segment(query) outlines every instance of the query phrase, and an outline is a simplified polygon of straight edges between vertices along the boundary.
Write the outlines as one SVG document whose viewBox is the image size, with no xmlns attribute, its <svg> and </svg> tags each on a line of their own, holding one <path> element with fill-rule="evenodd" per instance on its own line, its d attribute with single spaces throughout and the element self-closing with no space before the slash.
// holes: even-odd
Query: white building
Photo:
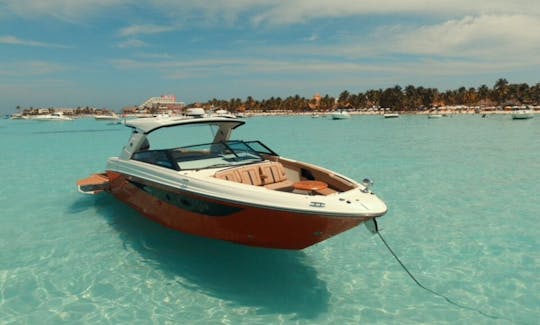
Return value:
<svg viewBox="0 0 540 325">
<path fill-rule="evenodd" d="M 165 94 L 167 95 L 162 95 L 158 97 L 152 97 L 148 99 L 142 104 L 138 107 L 143 108 L 154 108 L 163 109 L 182 108 L 186 105 L 184 102 L 176 102 L 176 96 L 172 94 Z"/>
</svg>

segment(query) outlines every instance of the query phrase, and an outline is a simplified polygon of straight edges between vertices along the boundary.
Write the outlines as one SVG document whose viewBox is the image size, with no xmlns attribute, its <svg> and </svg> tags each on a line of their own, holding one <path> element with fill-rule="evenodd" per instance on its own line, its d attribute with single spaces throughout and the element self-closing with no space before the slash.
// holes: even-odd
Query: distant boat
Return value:
<svg viewBox="0 0 540 325">
<path fill-rule="evenodd" d="M 219 109 L 217 110 L 210 115 L 213 117 L 221 117 L 232 118 L 236 118 L 236 116 L 228 111 L 227 110 Z"/>
<path fill-rule="evenodd" d="M 30 115 L 25 115 L 18 113 L 16 114 L 12 114 L 10 118 L 10 119 L 15 120 L 25 120 L 30 119 L 29 116 Z"/>
<path fill-rule="evenodd" d="M 441 114 L 430 114 L 429 113 L 428 118 L 432 119 L 433 118 L 441 118 L 444 116 Z"/>
<path fill-rule="evenodd" d="M 534 117 L 534 114 L 532 110 L 528 109 L 518 109 L 520 110 L 515 110 L 512 115 L 512 119 L 516 120 L 531 119 Z"/>
<path fill-rule="evenodd" d="M 351 118 L 350 114 L 346 111 L 341 110 L 339 111 L 335 112 L 332 114 L 332 118 L 333 120 L 337 120 L 350 119 Z"/>
<path fill-rule="evenodd" d="M 207 115 L 204 109 L 202 108 L 188 108 L 186 111 L 185 115 L 196 118 L 200 118 L 208 116 Z"/>
<path fill-rule="evenodd" d="M 42 115 L 37 115 L 32 117 L 32 120 L 43 121 L 66 121 L 73 120 L 73 118 L 66 116 L 61 112 L 54 112 L 54 113 Z"/>
<path fill-rule="evenodd" d="M 104 114 L 94 115 L 95 120 L 101 120 L 112 121 L 116 121 L 120 119 L 116 113 L 112 112 L 112 114 Z"/>
<path fill-rule="evenodd" d="M 397 113 L 386 113 L 382 116 L 384 116 L 384 118 L 398 118 L 399 116 L 399 114 Z"/>
</svg>

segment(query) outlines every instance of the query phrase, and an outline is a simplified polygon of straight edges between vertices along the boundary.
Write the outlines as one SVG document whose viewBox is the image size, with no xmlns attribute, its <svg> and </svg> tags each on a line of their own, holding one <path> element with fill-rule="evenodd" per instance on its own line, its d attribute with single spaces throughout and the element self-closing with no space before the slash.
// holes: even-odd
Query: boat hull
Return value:
<svg viewBox="0 0 540 325">
<path fill-rule="evenodd" d="M 352 117 L 348 114 L 334 114 L 333 116 L 332 114 L 332 119 L 335 120 L 344 120 L 349 119 Z"/>
<path fill-rule="evenodd" d="M 145 216 L 174 230 L 205 237 L 234 242 L 245 245 L 272 248 L 297 250 L 305 248 L 334 236 L 358 225 L 374 217 L 368 216 L 364 217 L 352 216 L 327 216 L 319 214 L 312 214 L 299 211 L 289 211 L 257 206 L 250 206 L 236 202 L 230 202 L 151 182 L 147 180 L 137 179 L 117 172 L 107 171 L 110 186 L 108 190 L 118 199 L 131 206 Z"/>
<path fill-rule="evenodd" d="M 517 120 L 521 120 L 532 119 L 534 116 L 531 114 L 514 114 L 513 116 L 512 114 L 512 119 Z"/>
</svg>

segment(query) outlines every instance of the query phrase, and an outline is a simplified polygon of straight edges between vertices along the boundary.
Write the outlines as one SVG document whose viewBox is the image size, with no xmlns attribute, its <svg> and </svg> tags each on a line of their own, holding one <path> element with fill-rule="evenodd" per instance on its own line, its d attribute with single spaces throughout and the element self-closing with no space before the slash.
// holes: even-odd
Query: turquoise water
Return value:
<svg viewBox="0 0 540 325">
<path fill-rule="evenodd" d="M 389 205 L 389 212 L 379 220 L 382 235 L 416 278 L 426 286 L 475 311 L 455 306 L 417 286 L 389 253 L 381 241 L 362 226 L 302 251 L 285 251 L 251 248 L 177 233 L 153 223 L 107 195 L 93 197 L 77 193 L 75 182 L 91 173 L 104 170 L 106 158 L 117 155 L 129 136 L 129 128 L 88 119 L 65 122 L 47 122 L 0 120 L 0 306 L 0 324 L 48 324 L 71 323 L 106 324 L 416 324 L 535 324 L 540 315 L 540 118 L 513 122 L 509 116 L 457 116 L 433 120 L 422 116 L 408 116 L 387 120 L 379 116 L 354 116 L 349 120 L 335 121 L 323 118 L 297 117 L 255 117 L 237 131 L 240 139 L 260 139 L 282 155 L 320 164 L 360 180 L 367 176 L 375 181 L 375 192 Z"/>
</svg>

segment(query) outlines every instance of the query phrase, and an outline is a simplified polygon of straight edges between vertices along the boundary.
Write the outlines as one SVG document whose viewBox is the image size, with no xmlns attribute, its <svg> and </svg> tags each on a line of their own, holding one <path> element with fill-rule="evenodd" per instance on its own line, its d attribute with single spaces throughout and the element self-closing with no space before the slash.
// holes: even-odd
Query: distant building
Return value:
<svg viewBox="0 0 540 325">
<path fill-rule="evenodd" d="M 320 93 L 316 93 L 313 97 L 311 101 L 308 103 L 308 107 L 313 110 L 321 108 L 320 107 L 321 97 Z"/>
<path fill-rule="evenodd" d="M 172 94 L 165 94 L 167 95 L 162 95 L 158 97 L 152 97 L 148 99 L 143 103 L 138 108 L 149 110 L 160 112 L 161 111 L 165 112 L 166 111 L 177 112 L 181 111 L 185 106 L 185 102 L 176 102 L 176 96 Z"/>
</svg>

